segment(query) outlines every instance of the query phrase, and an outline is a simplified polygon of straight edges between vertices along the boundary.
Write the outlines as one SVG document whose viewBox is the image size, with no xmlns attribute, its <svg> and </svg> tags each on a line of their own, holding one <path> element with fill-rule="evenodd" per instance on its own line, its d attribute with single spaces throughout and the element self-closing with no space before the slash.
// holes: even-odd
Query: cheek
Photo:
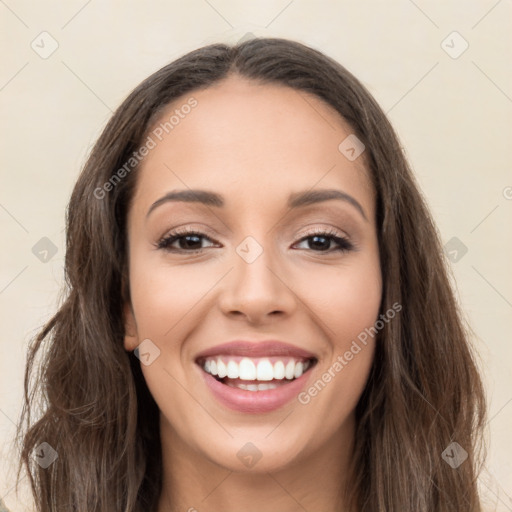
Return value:
<svg viewBox="0 0 512 512">
<path fill-rule="evenodd" d="M 368 251 L 354 257 L 345 265 L 341 265 L 336 269 L 332 266 L 319 266 L 314 270 L 297 269 L 297 275 L 291 279 L 295 283 L 294 292 L 315 314 L 326 335 L 331 341 L 336 352 L 344 352 L 352 339 L 356 338 L 366 328 L 372 326 L 377 318 L 381 299 L 382 287 L 378 254 Z M 202 302 L 223 274 L 222 270 L 215 266 L 215 261 L 203 262 L 199 271 L 197 265 L 167 265 L 153 261 L 143 264 L 141 255 L 135 254 L 130 272 L 131 296 L 140 338 L 161 339 L 178 336 L 183 318 L 194 316 L 194 306 Z"/>
<path fill-rule="evenodd" d="M 317 312 L 322 321 L 326 333 L 336 350 L 345 350 L 345 346 L 367 328 L 373 326 L 378 316 L 382 293 L 382 283 L 379 260 L 373 253 L 364 258 L 354 259 L 354 264 L 348 264 L 336 270 L 319 271 L 301 280 L 305 289 L 301 293 L 313 310 Z"/>
<path fill-rule="evenodd" d="M 193 271 L 191 266 L 182 266 L 172 267 L 160 264 L 152 264 L 142 265 L 141 262 L 134 261 L 130 276 L 131 298 L 140 335 L 151 338 L 162 339 L 184 318 L 218 278 L 215 273 Z"/>
<path fill-rule="evenodd" d="M 198 273 L 192 271 L 192 266 L 172 267 L 152 262 L 143 263 L 142 258 L 138 260 L 133 258 L 133 266 L 130 271 L 131 299 L 136 319 L 139 340 L 150 339 L 156 344 L 160 351 L 157 359 L 150 365 L 141 367 L 147 385 L 160 410 L 164 411 L 165 416 L 173 419 L 173 423 L 180 423 L 180 415 L 192 408 L 197 413 L 189 396 L 183 386 L 189 377 L 185 365 L 182 340 L 188 336 L 191 328 L 190 320 L 194 318 L 194 305 L 198 303 L 207 291 L 204 275 L 202 281 L 198 277 Z"/>
<path fill-rule="evenodd" d="M 323 410 L 331 415 L 332 421 L 328 428 L 335 429 L 337 425 L 353 411 L 365 386 L 373 360 L 376 338 L 374 329 L 378 319 L 382 293 L 382 281 L 379 261 L 376 254 L 369 254 L 367 258 L 360 258 L 356 264 L 340 267 L 336 273 L 317 273 L 314 277 L 314 288 L 308 278 L 310 292 L 308 296 L 311 300 L 309 304 L 322 321 L 323 330 L 329 341 L 329 348 L 317 369 L 316 378 L 299 398 L 301 404 Z"/>
</svg>

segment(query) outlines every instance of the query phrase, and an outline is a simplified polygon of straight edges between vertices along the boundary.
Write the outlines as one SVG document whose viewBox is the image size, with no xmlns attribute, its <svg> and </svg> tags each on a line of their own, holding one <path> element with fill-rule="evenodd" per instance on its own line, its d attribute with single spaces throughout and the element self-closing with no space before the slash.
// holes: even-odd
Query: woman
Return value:
<svg viewBox="0 0 512 512">
<path fill-rule="evenodd" d="M 60 309 L 38 336 L 28 357 L 21 460 L 28 469 L 38 510 L 119 511 L 405 511 L 426 512 L 481 511 L 476 485 L 485 404 L 483 390 L 468 340 L 468 332 L 451 290 L 438 233 L 388 120 L 365 88 L 342 66 L 314 49 L 285 39 L 254 39 L 232 47 L 217 43 L 192 52 L 156 72 L 138 86 L 117 110 L 97 142 L 74 189 L 68 209 L 66 271 L 68 293 Z M 44 415 L 34 421 L 33 412 L 40 391 L 44 399 Z M 46 463 L 37 464 L 37 450 Z"/>
</svg>

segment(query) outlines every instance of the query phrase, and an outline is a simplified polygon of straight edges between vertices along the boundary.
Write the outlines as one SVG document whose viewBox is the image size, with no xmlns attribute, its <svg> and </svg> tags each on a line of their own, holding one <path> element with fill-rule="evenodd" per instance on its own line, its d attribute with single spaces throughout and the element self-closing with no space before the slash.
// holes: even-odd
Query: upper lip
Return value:
<svg viewBox="0 0 512 512">
<path fill-rule="evenodd" d="M 249 341 L 239 340 L 234 340 L 207 349 L 201 352 L 196 356 L 196 360 L 202 359 L 208 357 L 222 355 L 229 355 L 246 357 L 285 356 L 301 359 L 309 359 L 316 358 L 314 354 L 304 349 L 300 348 L 288 343 L 276 340 Z"/>
</svg>

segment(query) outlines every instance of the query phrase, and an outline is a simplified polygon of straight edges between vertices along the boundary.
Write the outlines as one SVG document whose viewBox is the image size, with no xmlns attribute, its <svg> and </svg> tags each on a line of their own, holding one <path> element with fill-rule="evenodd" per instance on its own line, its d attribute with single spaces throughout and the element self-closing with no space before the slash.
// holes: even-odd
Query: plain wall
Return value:
<svg viewBox="0 0 512 512">
<path fill-rule="evenodd" d="M 474 330 L 489 399 L 489 458 L 480 482 L 491 510 L 512 511 L 512 344 L 511 340 L 512 274 L 510 270 L 512 201 L 511 145 L 512 137 L 512 4 L 508 1 L 463 1 L 453 2 L 415 1 L 258 1 L 209 0 L 137 2 L 74 0 L 70 2 L 11 0 L 0 3 L 0 32 L 3 64 L 0 71 L 1 149 L 0 221 L 2 229 L 0 280 L 1 347 L 0 370 L 0 495 L 12 511 L 25 510 L 29 501 L 11 490 L 14 483 L 13 456 L 9 448 L 20 409 L 26 348 L 30 338 L 55 309 L 63 279 L 65 207 L 79 171 L 92 144 L 113 111 L 140 80 L 190 50 L 217 41 L 233 43 L 248 34 L 293 38 L 327 53 L 353 72 L 367 87 L 388 114 L 401 139 L 445 243 L 459 252 L 451 267 L 459 299 Z M 47 262 L 40 261 L 32 249 L 45 236 L 56 246 L 57 253 Z M 59 46 L 49 57 L 53 41 L 42 32 L 47 31 Z M 462 243 L 468 251 L 460 258 Z"/>
</svg>

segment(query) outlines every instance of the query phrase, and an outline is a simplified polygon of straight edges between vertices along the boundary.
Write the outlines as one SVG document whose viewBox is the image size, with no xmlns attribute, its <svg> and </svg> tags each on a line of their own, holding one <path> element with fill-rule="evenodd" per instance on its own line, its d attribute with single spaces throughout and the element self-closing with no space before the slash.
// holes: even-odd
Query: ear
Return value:
<svg viewBox="0 0 512 512">
<path fill-rule="evenodd" d="M 134 312 L 132 307 L 129 289 L 128 278 L 127 274 L 123 272 L 121 283 L 121 299 L 123 302 L 123 313 L 124 335 L 124 342 L 123 344 L 126 351 L 133 351 L 139 344 L 137 327 Z"/>
<path fill-rule="evenodd" d="M 137 329 L 135 318 L 131 304 L 129 301 L 125 301 L 123 309 L 124 335 L 124 346 L 125 350 L 129 351 L 133 351 L 139 344 Z"/>
</svg>

